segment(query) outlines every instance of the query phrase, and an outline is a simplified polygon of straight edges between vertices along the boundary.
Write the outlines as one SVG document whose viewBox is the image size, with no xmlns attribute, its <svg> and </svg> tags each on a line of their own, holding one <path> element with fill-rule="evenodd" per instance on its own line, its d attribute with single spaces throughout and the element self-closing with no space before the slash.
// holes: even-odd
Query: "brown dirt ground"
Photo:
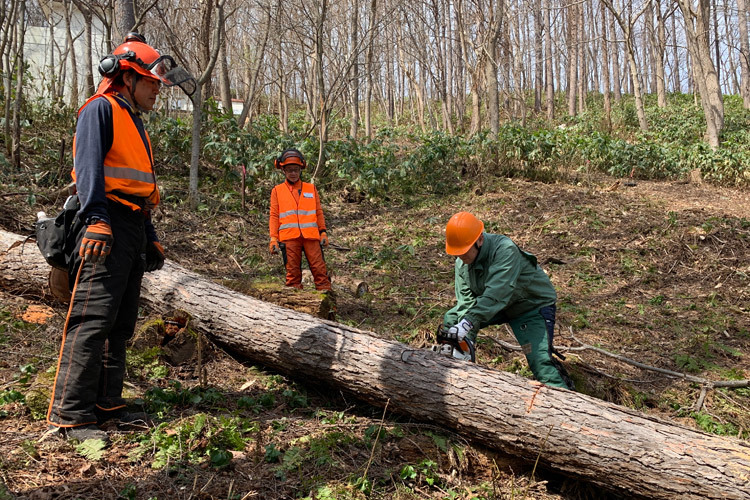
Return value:
<svg viewBox="0 0 750 500">
<path fill-rule="evenodd" d="M 485 220 L 490 231 L 505 233 L 541 259 L 559 294 L 559 347 L 577 348 L 584 342 L 650 365 L 712 379 L 750 377 L 750 285 L 750 193 L 710 186 L 639 181 L 635 187 L 613 186 L 612 178 L 582 185 L 532 183 L 498 178 L 494 186 L 469 199 L 459 196 L 419 200 L 392 207 L 368 203 L 352 204 L 331 196 L 324 200 L 334 246 L 327 254 L 338 296 L 337 320 L 420 346 L 427 345 L 441 314 L 452 302 L 452 261 L 442 252 L 442 227 L 453 212 L 469 209 Z M 175 408 L 158 421 L 175 422 L 201 411 L 214 415 L 240 414 L 259 423 L 251 446 L 236 455 L 230 468 L 219 470 L 204 464 L 152 469 L 149 460 L 128 458 L 140 433 L 109 428 L 115 443 L 98 462 L 85 459 L 69 444 L 54 438 L 44 439 L 44 393 L 54 370 L 65 308 L 53 303 L 54 316 L 40 320 L 49 305 L 0 293 L 3 355 L 0 359 L 0 391 L 14 388 L 26 394 L 27 404 L 11 403 L 0 406 L 0 479 L 15 498 L 158 498 L 162 499 L 295 498 L 311 495 L 311 484 L 344 487 L 336 498 L 366 498 L 346 481 L 370 464 L 368 476 L 382 486 L 375 498 L 446 498 L 449 487 L 461 498 L 603 498 L 599 489 L 540 470 L 532 481 L 530 466 L 469 443 L 449 431 L 391 416 L 383 424 L 392 433 L 373 450 L 357 441 L 333 447 L 328 464 L 305 464 L 280 477 L 277 464 L 264 461 L 264 447 L 272 443 L 285 450 L 300 437 L 341 432 L 341 439 L 362 438 L 367 428 L 380 423 L 382 412 L 335 390 L 274 377 L 258 367 L 244 365 L 209 346 L 203 354 L 208 384 L 228 396 L 218 404 L 187 404 Z M 175 206 L 164 206 L 156 220 L 169 257 L 243 292 L 290 305 L 285 292 L 269 292 L 281 279 L 281 263 L 266 255 L 265 214 L 235 215 L 218 205 L 205 215 L 188 214 Z M 570 351 L 566 364 L 581 391 L 689 425 L 697 425 L 683 410 L 698 398 L 699 388 L 588 350 Z M 711 391 L 704 412 L 746 438 L 750 426 L 750 395 Z M 495 327 L 484 330 L 479 348 L 479 363 L 528 375 L 521 356 L 494 341 L 514 342 L 507 328 Z M 148 387 L 178 380 L 187 388 L 199 385 L 194 359 L 169 367 L 169 376 L 153 381 L 130 372 L 127 387 L 128 395 L 141 398 Z M 291 389 L 307 394 L 308 407 L 293 408 L 279 395 L 275 406 L 253 413 L 236 406 L 240 396 L 259 397 L 275 383 L 278 390 Z M 411 481 L 398 477 L 402 466 L 433 459 L 442 488 L 430 487 L 421 476 Z M 17 211 L 0 215 L 0 225 L 10 231 L 28 232 L 32 209 L 19 203 Z M 432 434 L 443 435 L 466 454 L 438 449 Z M 21 367 L 31 364 L 35 369 L 28 381 L 23 380 Z M 141 326 L 153 320 L 145 310 Z"/>
</svg>

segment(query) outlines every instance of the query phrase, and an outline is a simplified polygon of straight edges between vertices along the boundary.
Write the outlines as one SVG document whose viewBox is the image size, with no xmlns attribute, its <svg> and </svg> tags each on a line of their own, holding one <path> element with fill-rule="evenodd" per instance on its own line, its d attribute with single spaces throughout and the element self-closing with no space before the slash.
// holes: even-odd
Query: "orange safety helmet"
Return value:
<svg viewBox="0 0 750 500">
<path fill-rule="evenodd" d="M 275 168 L 279 169 L 283 169 L 285 166 L 294 164 L 299 165 L 302 169 L 306 169 L 306 162 L 303 155 L 299 150 L 292 148 L 284 150 L 274 161 Z"/>
<path fill-rule="evenodd" d="M 135 32 L 131 32 L 126 35 L 125 42 L 117 47 L 114 51 L 100 60 L 98 69 L 103 78 L 96 93 L 105 93 L 110 89 L 116 78 L 122 71 L 130 69 L 145 77 L 157 80 L 166 86 L 178 85 L 190 96 L 195 90 L 195 82 L 193 77 L 183 69 L 179 67 L 171 56 L 161 54 L 151 46 L 147 44 L 144 36 Z"/>
<path fill-rule="evenodd" d="M 446 252 L 450 255 L 459 256 L 465 254 L 477 241 L 484 231 L 484 225 L 482 221 L 469 212 L 460 212 L 453 215 L 448 222 L 446 228 Z"/>
</svg>

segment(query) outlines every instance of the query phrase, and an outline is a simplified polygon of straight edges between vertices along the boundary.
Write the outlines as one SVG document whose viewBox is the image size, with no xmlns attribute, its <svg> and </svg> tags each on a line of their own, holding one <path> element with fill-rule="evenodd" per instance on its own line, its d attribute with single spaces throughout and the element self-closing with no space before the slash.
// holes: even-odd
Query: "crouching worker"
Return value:
<svg viewBox="0 0 750 500">
<path fill-rule="evenodd" d="M 297 149 L 287 149 L 274 161 L 275 167 L 282 170 L 286 178 L 284 182 L 274 187 L 271 194 L 269 226 L 270 236 L 269 250 L 272 255 L 281 251 L 286 267 L 286 285 L 302 289 L 302 253 L 306 256 L 317 290 L 326 291 L 332 289 L 323 255 L 322 248 L 329 245 L 326 229 L 325 221 L 318 193 L 314 185 L 301 181 L 301 170 L 307 166 L 303 156 Z"/>
<path fill-rule="evenodd" d="M 490 325 L 509 323 L 535 377 L 538 381 L 551 386 L 574 389 L 560 362 L 552 358 L 552 354 L 556 354 L 552 346 L 555 322 L 556 292 L 548 277 L 538 264 L 535 256 L 522 250 L 509 238 L 504 235 L 485 233 L 483 222 L 469 212 L 460 212 L 451 217 L 446 228 L 446 252 L 457 257 L 455 264 L 455 291 L 457 304 L 444 314 L 442 336 L 458 341 L 468 336 L 474 342 L 480 329 Z"/>
</svg>

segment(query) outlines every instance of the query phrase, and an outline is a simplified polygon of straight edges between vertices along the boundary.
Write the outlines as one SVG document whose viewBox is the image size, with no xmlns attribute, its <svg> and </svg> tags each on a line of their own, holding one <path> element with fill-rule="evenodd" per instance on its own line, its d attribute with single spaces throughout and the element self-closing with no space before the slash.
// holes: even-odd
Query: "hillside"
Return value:
<svg viewBox="0 0 750 500">
<path fill-rule="evenodd" d="M 442 230 L 451 213 L 469 209 L 485 220 L 488 231 L 505 233 L 540 258 L 558 291 L 559 324 L 556 345 L 568 348 L 566 365 L 581 392 L 711 432 L 746 439 L 750 430 L 750 388 L 709 390 L 696 412 L 701 387 L 629 364 L 594 349 L 580 349 L 582 343 L 650 366 L 712 380 L 750 379 L 749 347 L 750 193 L 716 186 L 639 180 L 632 188 L 607 177 L 585 177 L 574 182 L 542 183 L 495 176 L 474 189 L 446 195 L 414 197 L 383 202 L 348 202 L 335 191 L 323 197 L 334 248 L 326 252 L 338 298 L 337 321 L 375 332 L 391 332 L 397 340 L 426 348 L 443 312 L 452 302 L 452 260 L 444 254 Z M 354 396 L 266 372 L 262 366 L 245 366 L 209 346 L 201 353 L 206 379 L 202 388 L 194 357 L 170 364 L 154 349 L 132 348 L 128 379 L 129 395 L 155 415 L 155 428 L 124 432 L 113 430 L 115 444 L 101 455 L 52 439 L 38 441 L 44 432 L 45 392 L 53 375 L 65 309 L 59 304 L 47 304 L 2 293 L 0 337 L 5 355 L 0 362 L 0 379 L 2 471 L 7 496 L 22 498 L 518 498 L 601 498 L 601 491 L 490 451 L 427 422 L 413 422 L 358 402 Z M 155 219 L 169 258 L 247 294 L 284 302 L 284 295 L 272 292 L 282 280 L 281 261 L 267 255 L 267 219 L 262 210 L 239 213 L 210 198 L 201 212 L 189 212 L 174 198 L 168 198 Z M 530 376 L 521 353 L 506 348 L 515 342 L 507 329 L 494 327 L 481 332 L 477 360 L 486 366 Z M 19 233 L 28 232 L 38 206 L 30 207 L 21 196 L 5 198 L 12 208 L 0 215 L 0 227 Z M 143 310 L 140 339 L 152 334 L 155 318 Z M 51 213 L 59 199 L 44 206 Z"/>
</svg>

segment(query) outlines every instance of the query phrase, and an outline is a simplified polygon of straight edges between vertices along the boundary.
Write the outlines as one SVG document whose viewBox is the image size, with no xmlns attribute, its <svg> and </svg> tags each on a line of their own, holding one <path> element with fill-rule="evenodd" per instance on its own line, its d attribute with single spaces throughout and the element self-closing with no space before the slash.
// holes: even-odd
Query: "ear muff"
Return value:
<svg viewBox="0 0 750 500">
<path fill-rule="evenodd" d="M 136 60 L 136 54 L 132 51 L 128 51 L 124 53 L 116 55 L 113 54 L 109 54 L 101 59 L 98 66 L 99 73 L 104 77 L 114 78 L 120 71 L 121 67 L 120 60 Z"/>
</svg>

